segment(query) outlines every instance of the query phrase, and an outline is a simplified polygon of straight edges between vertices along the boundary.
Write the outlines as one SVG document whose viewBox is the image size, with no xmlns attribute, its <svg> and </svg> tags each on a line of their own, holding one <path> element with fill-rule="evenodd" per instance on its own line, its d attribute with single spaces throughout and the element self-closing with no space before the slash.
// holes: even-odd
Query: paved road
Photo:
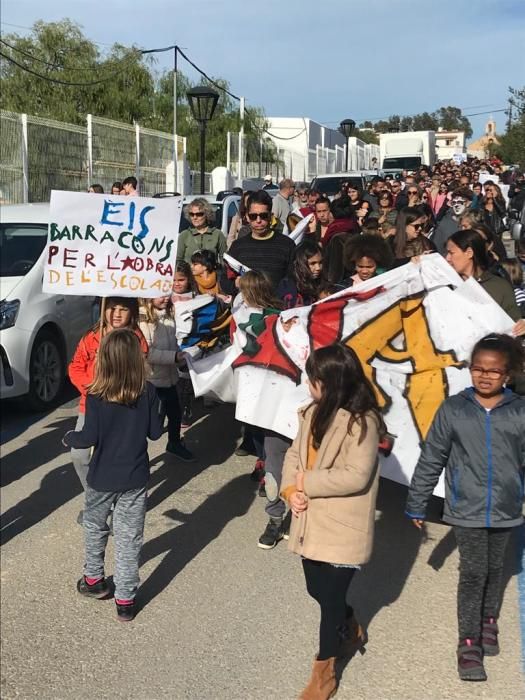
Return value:
<svg viewBox="0 0 525 700">
<path fill-rule="evenodd" d="M 261 501 L 248 477 L 252 459 L 231 456 L 238 436 L 231 406 L 216 407 L 187 433 L 188 446 L 201 457 L 196 465 L 186 465 L 163 453 L 165 437 L 151 447 L 153 471 L 142 561 L 141 613 L 130 625 L 116 622 L 113 601 L 83 600 L 74 588 L 82 566 L 82 531 L 75 521 L 82 504 L 79 483 L 59 438 L 75 424 L 75 402 L 70 402 L 43 418 L 35 419 L 6 403 L 4 407 L 2 478 L 3 543 L 2 552 L 2 698 L 157 700 L 293 700 L 306 682 L 315 649 L 318 611 L 305 593 L 300 564 L 282 543 L 273 551 L 258 550 L 255 543 L 266 522 Z M 383 481 L 378 504 L 374 559 L 356 578 L 350 595 L 360 618 L 368 625 L 369 641 L 365 655 L 354 657 L 343 672 L 338 698 L 357 700 L 471 700 L 475 699 L 514 700 L 524 696 L 521 654 L 516 548 L 509 552 L 505 597 L 501 620 L 502 656 L 487 660 L 488 683 L 464 685 L 457 680 L 455 666 L 457 554 L 448 528 L 435 522 L 429 526 L 429 539 L 424 543 L 402 515 L 405 488 Z M 110 545 L 108 573 L 112 572 Z"/>
</svg>

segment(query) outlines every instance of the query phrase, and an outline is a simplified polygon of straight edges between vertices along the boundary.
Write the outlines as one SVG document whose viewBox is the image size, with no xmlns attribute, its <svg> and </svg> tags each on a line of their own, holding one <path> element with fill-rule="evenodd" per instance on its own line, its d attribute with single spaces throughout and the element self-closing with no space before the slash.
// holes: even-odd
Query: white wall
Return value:
<svg viewBox="0 0 525 700">
<path fill-rule="evenodd" d="M 317 145 L 333 149 L 337 145 L 344 147 L 346 138 L 336 130 L 330 129 L 308 118 L 296 117 L 268 117 L 268 131 L 277 137 L 272 139 L 277 147 L 296 152 L 306 156 L 308 149 L 315 149 Z"/>
</svg>

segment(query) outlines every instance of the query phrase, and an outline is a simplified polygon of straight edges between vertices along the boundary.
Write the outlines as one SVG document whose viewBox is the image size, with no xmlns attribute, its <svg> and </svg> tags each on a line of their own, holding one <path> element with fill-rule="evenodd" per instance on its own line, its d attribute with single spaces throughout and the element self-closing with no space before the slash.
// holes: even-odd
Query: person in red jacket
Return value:
<svg viewBox="0 0 525 700">
<path fill-rule="evenodd" d="M 97 322 L 80 340 L 68 369 L 70 381 L 80 393 L 79 412 L 75 430 L 80 431 L 84 425 L 87 388 L 94 379 L 94 367 L 101 340 L 101 323 Z M 138 336 L 144 355 L 148 354 L 148 345 L 138 325 L 139 309 L 137 298 L 109 297 L 106 301 L 102 329 L 102 334 L 104 335 L 116 328 L 131 328 Z M 90 454 L 90 449 L 73 449 L 71 451 L 72 461 L 83 488 L 85 491 Z M 78 517 L 78 523 L 82 522 L 82 510 Z"/>
</svg>

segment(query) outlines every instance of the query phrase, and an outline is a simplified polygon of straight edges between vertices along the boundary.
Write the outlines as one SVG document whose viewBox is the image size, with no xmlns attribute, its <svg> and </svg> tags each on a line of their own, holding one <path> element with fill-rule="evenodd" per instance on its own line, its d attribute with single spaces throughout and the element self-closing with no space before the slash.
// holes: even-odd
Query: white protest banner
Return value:
<svg viewBox="0 0 525 700">
<path fill-rule="evenodd" d="M 345 290 L 311 306 L 289 310 L 265 317 L 262 331 L 255 336 L 245 336 L 242 353 L 234 362 L 234 383 L 226 371 L 224 356 L 213 374 L 209 361 L 200 374 L 199 359 L 192 362 L 190 373 L 195 386 L 201 394 L 206 393 L 206 380 L 212 382 L 209 387 L 216 395 L 222 371 L 225 381 L 221 390 L 226 396 L 228 385 L 236 397 L 236 418 L 246 423 L 270 429 L 293 439 L 297 430 L 297 409 L 309 401 L 304 369 L 308 355 L 314 349 L 339 342 L 349 345 L 359 357 L 367 376 L 374 386 L 389 432 L 395 437 L 391 455 L 382 458 L 382 475 L 401 483 L 409 482 L 419 455 L 420 445 L 426 435 L 438 407 L 445 398 L 460 391 L 470 384 L 470 374 L 466 366 L 473 346 L 478 339 L 491 332 L 509 332 L 514 323 L 474 279 L 463 281 L 439 254 L 422 256 L 420 263 L 409 263 Z M 434 493 L 442 496 L 442 483 Z"/>
<path fill-rule="evenodd" d="M 42 290 L 47 293 L 98 296 L 155 297 L 171 294 L 175 267 L 182 198 L 153 198 L 58 191 L 52 191 L 46 260 Z"/>
</svg>

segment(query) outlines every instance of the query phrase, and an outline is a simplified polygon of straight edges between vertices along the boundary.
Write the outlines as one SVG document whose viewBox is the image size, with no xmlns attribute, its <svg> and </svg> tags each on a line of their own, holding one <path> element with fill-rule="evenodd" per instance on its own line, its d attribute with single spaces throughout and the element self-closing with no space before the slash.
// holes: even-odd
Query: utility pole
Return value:
<svg viewBox="0 0 525 700">
<path fill-rule="evenodd" d="M 173 127 L 174 149 L 174 191 L 178 191 L 178 154 L 177 131 L 177 56 L 178 48 L 176 45 L 173 47 L 174 53 L 173 87 Z"/>
</svg>

